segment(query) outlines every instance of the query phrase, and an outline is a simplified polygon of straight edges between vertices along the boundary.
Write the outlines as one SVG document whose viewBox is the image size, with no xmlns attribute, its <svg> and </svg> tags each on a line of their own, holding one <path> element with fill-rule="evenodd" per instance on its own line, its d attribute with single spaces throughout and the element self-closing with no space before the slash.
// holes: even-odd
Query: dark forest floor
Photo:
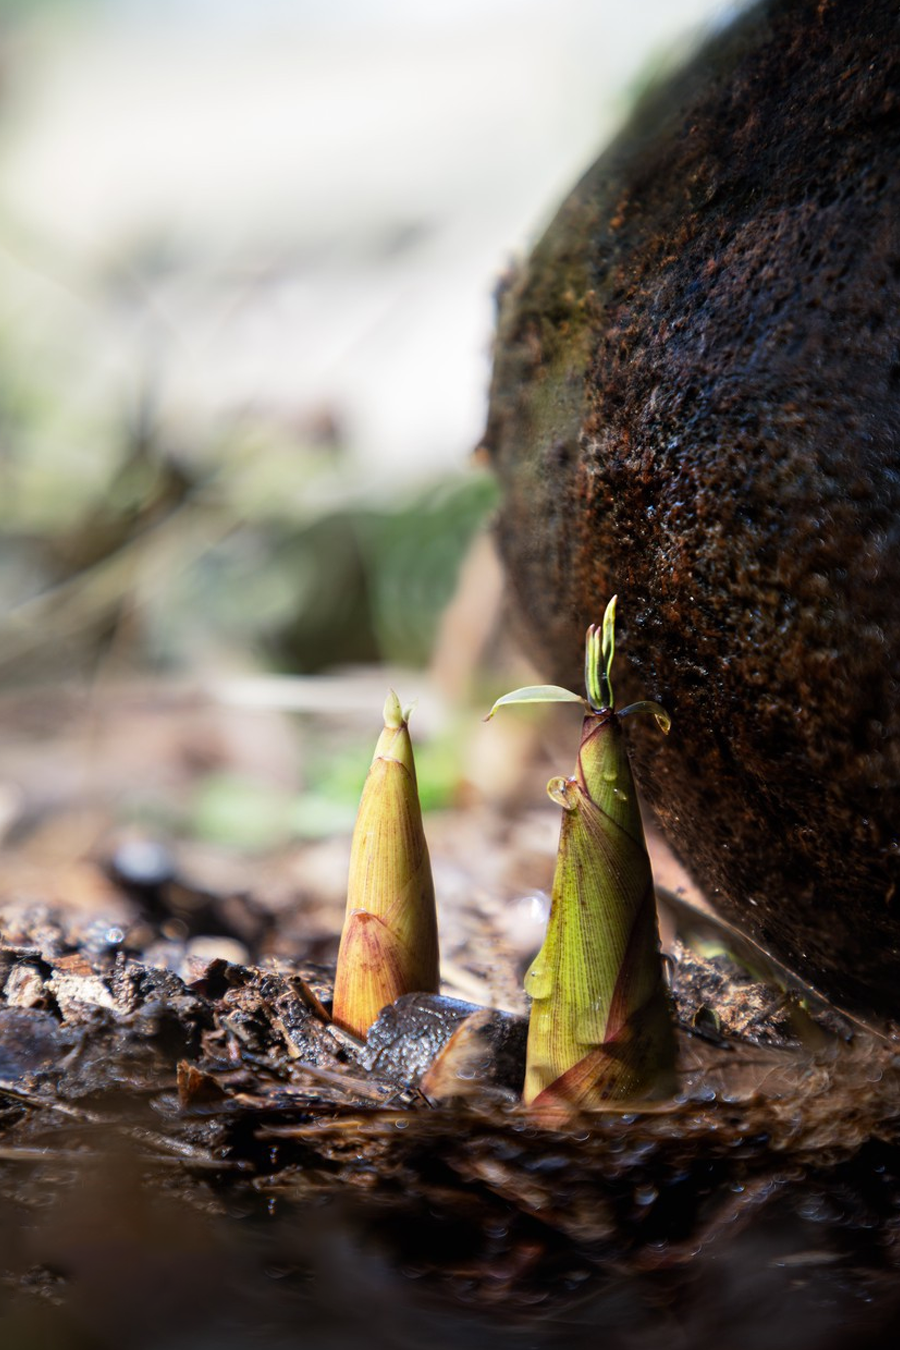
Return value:
<svg viewBox="0 0 900 1350">
<path fill-rule="evenodd" d="M 534 804 L 549 770 L 539 739 L 524 743 L 516 791 L 493 799 L 470 783 L 427 820 L 441 909 L 445 997 L 409 999 L 385 1013 L 363 1046 L 329 1024 L 328 1011 L 349 845 L 346 830 L 248 852 L 190 834 L 195 782 L 215 767 L 284 754 L 276 717 L 233 716 L 178 695 L 131 689 L 92 709 L 34 694 L 6 707 L 6 845 L 0 877 L 0 1334 L 9 1347 L 338 1346 L 557 1346 L 670 1347 L 879 1345 L 897 1311 L 897 1227 L 900 1220 L 900 1083 L 894 1042 L 825 1008 L 776 967 L 669 893 L 660 912 L 680 1029 L 681 1089 L 674 1101 L 546 1125 L 519 1105 L 524 1039 L 522 972 L 538 944 L 555 849 L 556 809 Z M 659 878 L 675 889 L 684 881 L 656 843 Z"/>
</svg>

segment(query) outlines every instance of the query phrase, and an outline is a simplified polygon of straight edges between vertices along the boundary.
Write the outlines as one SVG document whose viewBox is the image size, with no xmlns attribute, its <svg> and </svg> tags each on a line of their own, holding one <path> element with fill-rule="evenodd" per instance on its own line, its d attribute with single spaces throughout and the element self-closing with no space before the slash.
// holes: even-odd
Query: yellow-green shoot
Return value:
<svg viewBox="0 0 900 1350">
<path fill-rule="evenodd" d="M 404 713 L 393 690 L 385 702 L 383 727 L 363 791 L 352 840 L 346 911 L 338 957 L 332 1016 L 337 1025 L 363 1039 L 381 1010 L 405 993 L 439 991 L 439 950 L 433 881 L 417 788 L 413 752 L 408 727 L 408 711 Z"/>
<path fill-rule="evenodd" d="M 586 699 L 560 686 L 532 686 L 504 696 L 493 707 L 517 703 L 578 702 L 586 708 L 574 777 L 552 779 L 547 790 L 563 811 L 549 922 L 544 943 L 526 975 L 525 988 L 531 999 L 524 1101 L 541 1111 L 597 1110 L 608 1104 L 668 1093 L 674 1086 L 675 1048 L 660 954 L 654 889 L 637 794 L 619 719 L 642 708 L 652 712 L 663 731 L 669 730 L 669 717 L 658 704 L 643 702 L 615 712 L 611 678 L 615 641 L 615 596 L 607 607 L 601 628 L 592 625 L 587 631 L 585 669 Z"/>
</svg>

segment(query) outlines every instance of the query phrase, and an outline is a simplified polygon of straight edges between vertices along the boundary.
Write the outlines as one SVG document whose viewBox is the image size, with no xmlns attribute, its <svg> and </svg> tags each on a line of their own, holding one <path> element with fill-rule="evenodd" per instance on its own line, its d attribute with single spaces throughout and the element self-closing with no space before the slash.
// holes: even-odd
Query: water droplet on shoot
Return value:
<svg viewBox="0 0 900 1350">
<path fill-rule="evenodd" d="M 547 786 L 547 791 L 551 799 L 568 811 L 576 810 L 577 798 L 574 780 L 561 777 L 557 777 L 550 780 Z"/>
<path fill-rule="evenodd" d="M 554 975 L 550 966 L 538 958 L 529 969 L 525 976 L 524 985 L 526 993 L 534 1000 L 542 1000 L 548 998 L 552 992 L 554 985 Z"/>
</svg>

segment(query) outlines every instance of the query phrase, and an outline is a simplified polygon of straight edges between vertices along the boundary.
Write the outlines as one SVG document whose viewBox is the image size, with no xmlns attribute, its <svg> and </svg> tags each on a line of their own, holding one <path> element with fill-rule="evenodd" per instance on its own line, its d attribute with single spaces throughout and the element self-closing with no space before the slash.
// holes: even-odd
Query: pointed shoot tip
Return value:
<svg viewBox="0 0 900 1350">
<path fill-rule="evenodd" d="M 408 720 L 401 707 L 398 697 L 393 690 L 389 690 L 384 706 L 383 713 L 384 724 L 386 728 L 397 730 Z"/>
</svg>

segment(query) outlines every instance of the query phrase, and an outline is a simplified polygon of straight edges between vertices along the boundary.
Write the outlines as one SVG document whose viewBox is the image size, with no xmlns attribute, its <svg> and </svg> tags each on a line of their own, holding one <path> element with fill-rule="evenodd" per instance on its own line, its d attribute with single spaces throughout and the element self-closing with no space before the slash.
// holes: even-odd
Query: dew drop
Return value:
<svg viewBox="0 0 900 1350">
<path fill-rule="evenodd" d="M 547 786 L 547 791 L 552 800 L 569 812 L 575 810 L 577 805 L 577 797 L 574 780 L 561 777 L 557 777 L 550 780 Z"/>
<path fill-rule="evenodd" d="M 526 993 L 534 1000 L 541 1000 L 549 997 L 554 987 L 555 982 L 553 972 L 550 965 L 538 957 L 532 964 L 525 976 L 524 985 Z"/>
</svg>

